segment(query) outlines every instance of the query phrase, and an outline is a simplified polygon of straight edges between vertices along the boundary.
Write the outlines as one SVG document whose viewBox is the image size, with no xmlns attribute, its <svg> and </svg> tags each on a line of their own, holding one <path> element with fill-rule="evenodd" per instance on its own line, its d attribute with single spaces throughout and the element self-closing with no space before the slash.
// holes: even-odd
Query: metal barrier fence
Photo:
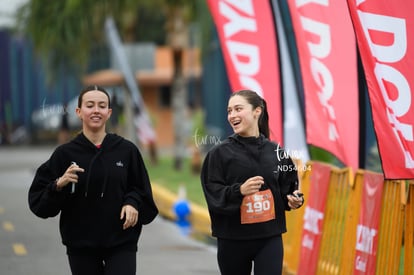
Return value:
<svg viewBox="0 0 414 275">
<path fill-rule="evenodd" d="M 357 228 L 361 206 L 364 174 L 373 172 L 361 170 L 357 171 L 354 177 L 348 168 L 341 169 L 331 165 L 329 186 L 324 219 L 320 250 L 317 267 L 316 274 L 353 274 L 357 239 Z M 376 267 L 376 274 L 395 274 L 414 275 L 413 265 L 414 255 L 414 181 L 405 181 L 385 180 L 382 194 Z M 287 224 L 288 232 L 283 235 L 285 253 L 284 258 L 284 268 L 285 274 L 296 274 L 299 266 L 302 231 L 303 231 L 305 209 L 311 188 L 310 181 L 313 169 L 307 169 L 300 175 L 301 189 L 305 197 L 305 203 L 302 208 L 287 213 Z M 154 185 L 153 190 L 155 199 L 162 215 L 172 220 L 176 218 L 172 208 L 177 199 L 177 195 L 158 185 Z M 210 236 L 210 221 L 207 209 L 194 204 L 190 203 L 191 212 L 188 218 L 196 232 Z M 312 166 L 312 161 L 306 165 Z"/>
<path fill-rule="evenodd" d="M 321 239 L 320 253 L 317 257 L 318 264 L 315 274 L 353 274 L 354 270 L 357 236 L 357 228 L 361 206 L 364 174 L 373 172 L 360 170 L 352 177 L 350 169 L 342 169 L 332 166 Z M 414 209 L 414 181 L 392 180 L 385 180 L 382 193 L 379 228 L 378 233 L 378 244 L 376 266 L 376 274 L 413 274 Z M 285 249 L 284 266 L 285 274 L 296 274 L 299 266 L 302 231 L 306 204 L 306 199 L 304 205 L 301 209 L 287 213 L 287 222 L 288 232 L 283 236 Z M 301 188 L 306 198 L 312 188 L 310 179 L 313 169 L 307 169 L 301 176 Z M 312 166 L 312 161 L 308 165 Z"/>
</svg>

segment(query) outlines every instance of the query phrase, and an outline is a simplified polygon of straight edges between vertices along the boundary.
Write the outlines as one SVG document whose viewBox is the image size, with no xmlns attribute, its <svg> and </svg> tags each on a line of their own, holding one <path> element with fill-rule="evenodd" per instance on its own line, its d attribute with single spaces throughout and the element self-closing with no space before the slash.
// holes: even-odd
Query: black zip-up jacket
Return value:
<svg viewBox="0 0 414 275">
<path fill-rule="evenodd" d="M 286 232 L 285 210 L 290 210 L 286 196 L 297 189 L 297 170 L 289 156 L 276 144 L 270 141 L 262 135 L 258 138 L 254 137 L 244 138 L 237 135 L 233 135 L 210 150 L 204 161 L 201 174 L 201 182 L 207 203 L 212 225 L 212 235 L 219 238 L 228 239 L 242 239 L 246 240 L 271 237 Z M 262 176 L 265 183 L 260 190 L 270 189 L 274 198 L 275 211 L 276 219 L 265 222 L 250 224 L 241 224 L 240 208 L 243 196 L 240 192 L 240 187 L 249 177 Z"/>
<path fill-rule="evenodd" d="M 68 247 L 68 252 L 86 248 L 95 249 L 105 248 L 126 247 L 137 250 L 137 244 L 143 224 L 148 224 L 157 216 L 158 210 L 154 202 L 149 179 L 145 166 L 138 148 L 132 143 L 115 134 L 107 134 L 104 139 L 99 149 L 93 144 L 81 133 L 68 143 L 57 147 L 49 159 L 38 168 L 28 194 L 29 205 L 32 212 L 42 218 L 54 217 L 60 213 L 60 231 L 63 244 Z M 66 185 L 60 192 L 56 190 L 55 180 L 64 174 L 73 161 L 86 171 L 78 174 L 78 181 L 75 185 L 75 192 L 71 194 L 71 184 Z M 137 226 L 123 230 L 124 219 L 120 219 L 121 208 L 127 204 L 131 205 L 139 211 Z"/>
</svg>

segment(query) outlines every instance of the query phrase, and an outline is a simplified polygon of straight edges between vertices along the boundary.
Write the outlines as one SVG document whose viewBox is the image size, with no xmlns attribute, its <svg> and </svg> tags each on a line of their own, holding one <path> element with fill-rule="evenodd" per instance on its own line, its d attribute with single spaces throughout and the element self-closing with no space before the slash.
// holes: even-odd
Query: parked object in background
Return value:
<svg viewBox="0 0 414 275">
<path fill-rule="evenodd" d="M 58 144 L 63 144 L 69 141 L 70 139 L 69 123 L 68 118 L 67 104 L 65 103 L 63 106 L 63 111 L 61 115 L 61 119 L 60 128 L 58 136 Z"/>
<path fill-rule="evenodd" d="M 40 142 L 45 141 L 56 140 L 58 133 L 62 126 L 62 116 L 65 112 L 64 104 L 48 104 L 44 101 L 41 107 L 33 111 L 31 119 L 32 127 L 32 140 L 35 142 Z M 74 112 L 76 108 L 77 104 L 77 99 L 76 97 L 67 102 L 67 119 L 68 125 L 67 125 L 69 132 L 78 131 L 81 127 L 81 122 Z"/>
</svg>

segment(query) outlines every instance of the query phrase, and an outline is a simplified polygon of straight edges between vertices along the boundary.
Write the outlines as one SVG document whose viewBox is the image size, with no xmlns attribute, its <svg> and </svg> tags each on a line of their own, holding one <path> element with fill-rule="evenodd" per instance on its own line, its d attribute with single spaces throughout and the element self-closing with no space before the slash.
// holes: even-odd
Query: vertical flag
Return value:
<svg viewBox="0 0 414 275">
<path fill-rule="evenodd" d="M 136 130 L 137 137 L 141 143 L 146 145 L 154 143 L 156 138 L 156 135 L 147 112 L 134 75 L 129 64 L 125 53 L 123 50 L 121 41 L 113 19 L 112 17 L 108 17 L 105 22 L 106 37 L 111 50 L 114 54 L 119 62 L 127 86 L 132 98 L 134 109 L 134 123 Z"/>
<path fill-rule="evenodd" d="M 294 73 L 290 57 L 289 56 L 288 44 L 282 18 L 281 17 L 280 7 L 277 0 L 273 0 L 273 9 L 275 17 L 279 49 L 280 49 L 280 57 L 282 86 L 284 119 L 283 127 L 284 139 L 284 147 L 292 158 L 300 159 L 302 163 L 306 163 L 310 159 L 306 141 L 305 130 L 303 119 L 303 113 L 300 106 L 298 91 L 294 77 Z"/>
<path fill-rule="evenodd" d="M 249 0 L 245 1 L 235 0 L 208 0 L 208 5 L 217 30 L 232 91 L 244 89 L 249 89 L 255 91 L 266 100 L 268 109 L 269 116 L 270 138 L 278 142 L 283 145 L 282 126 L 282 106 L 281 102 L 279 68 L 278 53 L 276 36 L 273 17 L 271 7 L 269 1 L 259 1 Z"/>
<path fill-rule="evenodd" d="M 378 236 L 383 188 L 384 182 L 383 174 L 365 172 L 364 175 L 361 207 L 360 211 L 359 222 L 357 226 L 357 235 L 356 248 L 354 267 L 354 274 L 376 274 L 376 258 L 378 243 Z"/>
<path fill-rule="evenodd" d="M 297 274 L 299 275 L 316 274 L 318 259 L 322 237 L 322 233 L 329 185 L 331 168 L 327 165 L 317 162 L 312 164 L 311 185 L 308 202 L 305 209 L 303 230 L 302 235 L 300 254 L 300 259 Z"/>
<path fill-rule="evenodd" d="M 304 1 L 288 0 L 289 7 L 297 44 L 304 88 L 306 116 L 306 133 L 308 143 L 329 151 L 346 165 L 358 169 L 359 133 L 358 86 L 357 75 L 357 62 L 355 38 L 346 2 L 322 0 Z"/>
<path fill-rule="evenodd" d="M 414 79 L 412 72 L 414 65 L 414 18 L 411 11 L 414 7 L 414 2 L 403 0 L 387 0 L 365 1 L 348 0 L 349 10 L 352 18 L 367 82 L 369 97 L 371 105 L 375 132 L 377 137 L 378 146 L 385 178 L 392 179 L 414 179 L 414 136 L 413 132 L 414 116 L 413 95 Z"/>
</svg>

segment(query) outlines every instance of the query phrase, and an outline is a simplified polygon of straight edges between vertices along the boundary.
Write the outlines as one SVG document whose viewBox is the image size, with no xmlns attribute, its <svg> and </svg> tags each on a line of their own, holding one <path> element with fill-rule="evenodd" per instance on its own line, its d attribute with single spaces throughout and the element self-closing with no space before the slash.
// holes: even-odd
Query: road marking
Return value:
<svg viewBox="0 0 414 275">
<path fill-rule="evenodd" d="M 27 251 L 24 245 L 20 243 L 14 243 L 12 246 L 13 250 L 16 255 L 21 256 L 27 255 Z M 3 223 L 3 229 L 6 231 L 10 232 L 14 232 L 15 228 L 14 225 L 10 222 L 6 221 L 4 222 Z M 0 214 L 3 213 L 4 213 L 4 208 L 1 208 L 0 206 Z"/>
<path fill-rule="evenodd" d="M 15 254 L 19 256 L 23 256 L 27 254 L 27 251 L 24 245 L 20 243 L 17 243 L 13 244 L 13 249 Z"/>
<path fill-rule="evenodd" d="M 3 223 L 3 228 L 5 231 L 12 232 L 14 231 L 14 225 L 10 222 L 6 222 L 8 221 L 4 222 Z"/>
</svg>

